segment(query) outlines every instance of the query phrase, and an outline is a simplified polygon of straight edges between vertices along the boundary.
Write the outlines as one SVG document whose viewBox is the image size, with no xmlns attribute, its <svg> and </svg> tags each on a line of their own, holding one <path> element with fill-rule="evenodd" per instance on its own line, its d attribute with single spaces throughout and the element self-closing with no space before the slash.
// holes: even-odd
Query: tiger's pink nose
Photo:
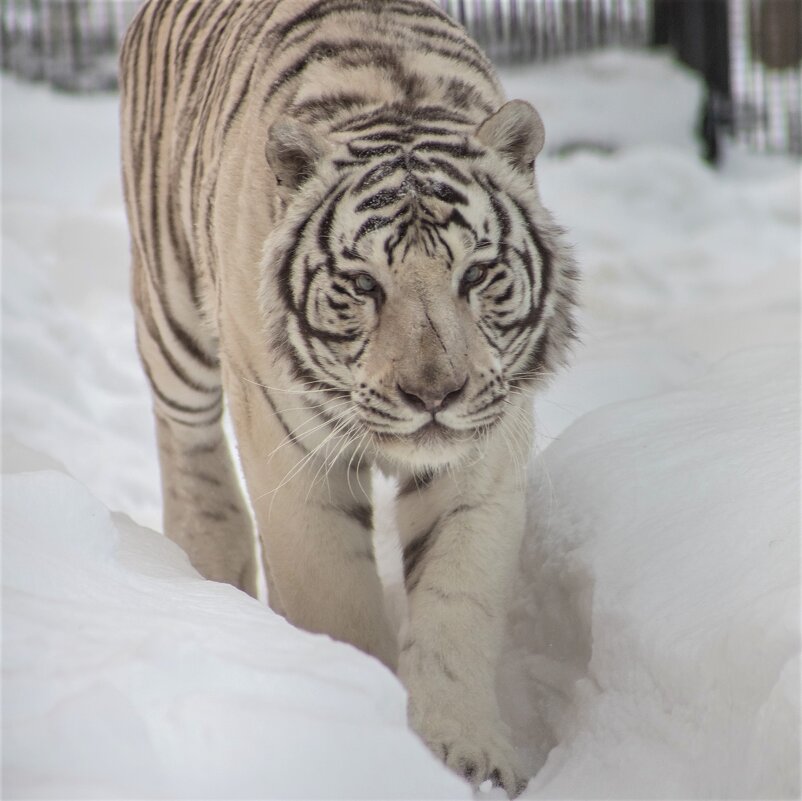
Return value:
<svg viewBox="0 0 802 801">
<path fill-rule="evenodd" d="M 461 380 L 452 380 L 438 385 L 412 384 L 402 385 L 401 381 L 397 382 L 397 388 L 400 395 L 408 405 L 415 409 L 434 413 L 444 410 L 462 395 L 467 383 L 467 376 Z"/>
</svg>

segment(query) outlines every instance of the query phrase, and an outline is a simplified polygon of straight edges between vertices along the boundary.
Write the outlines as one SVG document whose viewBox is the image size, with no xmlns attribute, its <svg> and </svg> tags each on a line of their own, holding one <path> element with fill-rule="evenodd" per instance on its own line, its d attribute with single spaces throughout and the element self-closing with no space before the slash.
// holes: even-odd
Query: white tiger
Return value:
<svg viewBox="0 0 802 801">
<path fill-rule="evenodd" d="M 408 690 L 410 723 L 434 752 L 475 786 L 489 778 L 515 796 L 527 780 L 498 712 L 493 686 L 507 592 L 524 525 L 523 470 L 531 447 L 531 394 L 563 358 L 572 335 L 574 265 L 533 184 L 533 163 L 545 140 L 541 119 L 529 103 L 505 100 L 493 67 L 460 27 L 426 0 L 150 0 L 131 23 L 121 56 L 122 146 L 140 355 L 152 389 L 163 484 L 165 529 L 203 574 L 255 594 L 259 565 L 251 524 L 220 424 L 225 394 L 264 554 L 270 605 L 296 625 L 352 643 L 398 671 Z M 400 647 L 387 622 L 372 550 L 371 465 L 398 478 L 397 510 L 409 603 L 409 631 Z"/>
</svg>

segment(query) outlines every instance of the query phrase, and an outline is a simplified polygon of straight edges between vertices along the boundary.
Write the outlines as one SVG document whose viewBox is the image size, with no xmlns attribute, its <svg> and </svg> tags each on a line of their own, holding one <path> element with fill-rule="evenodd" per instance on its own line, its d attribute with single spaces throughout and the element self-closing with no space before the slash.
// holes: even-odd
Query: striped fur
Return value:
<svg viewBox="0 0 802 801">
<path fill-rule="evenodd" d="M 516 755 L 504 736 L 492 688 L 507 585 L 523 527 L 522 472 L 531 442 L 531 395 L 562 361 L 572 336 L 574 266 L 558 229 L 540 202 L 531 169 L 543 140 L 542 122 L 528 103 L 506 102 L 491 64 L 463 30 L 428 0 L 149 0 L 131 24 L 121 55 L 123 173 L 131 239 L 138 345 L 153 395 L 161 462 L 166 533 L 184 547 L 202 574 L 255 593 L 260 570 L 247 507 L 238 485 L 221 424 L 224 401 L 231 414 L 250 501 L 261 539 L 271 605 L 299 626 L 350 642 L 395 668 L 399 649 L 386 621 L 371 543 L 370 466 L 375 465 L 399 478 L 398 512 L 411 607 L 398 668 L 410 694 L 410 722 L 447 764 L 476 784 L 490 777 L 515 795 L 524 781 Z"/>
</svg>

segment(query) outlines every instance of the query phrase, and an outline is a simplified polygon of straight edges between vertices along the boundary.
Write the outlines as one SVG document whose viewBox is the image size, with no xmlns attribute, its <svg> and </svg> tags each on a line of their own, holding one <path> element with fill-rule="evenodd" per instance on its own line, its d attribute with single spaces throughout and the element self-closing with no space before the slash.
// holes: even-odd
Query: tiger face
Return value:
<svg viewBox="0 0 802 801">
<path fill-rule="evenodd" d="M 281 301 L 274 310 L 274 342 L 292 362 L 294 376 L 306 385 L 331 392 L 328 414 L 368 435 L 381 454 L 411 467 L 436 467 L 462 460 L 506 417 L 515 388 L 535 382 L 548 366 L 549 330 L 555 316 L 553 262 L 548 225 L 533 183 L 533 162 L 543 143 L 542 122 L 532 106 L 513 100 L 473 132 L 428 123 L 375 127 L 339 142 L 319 141 L 307 127 L 287 122 L 272 126 L 267 155 L 283 198 L 283 221 L 265 250 L 279 266 Z M 570 324 L 565 310 L 557 332 Z"/>
</svg>

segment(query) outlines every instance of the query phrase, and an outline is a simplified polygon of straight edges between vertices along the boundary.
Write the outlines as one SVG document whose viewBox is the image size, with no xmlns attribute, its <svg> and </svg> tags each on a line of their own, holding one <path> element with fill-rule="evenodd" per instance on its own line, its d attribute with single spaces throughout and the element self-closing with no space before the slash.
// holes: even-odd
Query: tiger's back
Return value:
<svg viewBox="0 0 802 801">
<path fill-rule="evenodd" d="M 506 592 L 523 531 L 525 469 L 532 441 L 532 395 L 563 360 L 573 333 L 574 265 L 560 230 L 540 203 L 532 169 L 544 137 L 542 122 L 528 102 L 506 101 L 492 66 L 463 30 L 428 0 L 149 0 L 132 22 L 121 53 L 122 151 L 125 195 L 131 233 L 132 279 L 139 352 L 152 390 L 163 489 L 165 530 L 206 578 L 229 582 L 254 595 L 264 568 L 271 607 L 297 625 L 355 645 L 399 672 L 408 690 L 410 723 L 434 752 L 476 786 L 488 778 L 516 795 L 526 783 L 518 757 L 508 740 L 494 695 L 495 666 L 503 624 Z M 387 620 L 372 546 L 372 465 L 398 478 L 397 511 L 409 608 L 409 623 L 401 647 Z M 221 422 L 225 397 L 265 560 L 260 565 L 251 517 L 238 482 Z"/>
</svg>

